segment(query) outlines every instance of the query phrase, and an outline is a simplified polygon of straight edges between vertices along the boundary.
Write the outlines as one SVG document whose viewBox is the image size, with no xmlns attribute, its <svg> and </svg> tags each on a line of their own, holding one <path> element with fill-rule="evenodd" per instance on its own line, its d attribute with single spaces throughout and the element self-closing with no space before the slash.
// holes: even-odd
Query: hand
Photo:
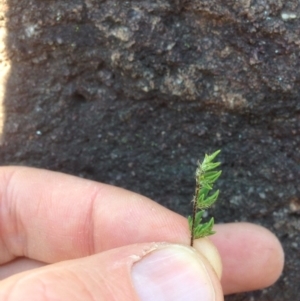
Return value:
<svg viewBox="0 0 300 301">
<path fill-rule="evenodd" d="M 221 272 L 221 265 L 216 251 L 208 239 L 195 243 L 196 251 L 188 247 L 190 236 L 186 219 L 179 215 L 142 196 L 122 189 L 99 183 L 49 171 L 18 167 L 0 167 L 0 280 L 0 300 L 24 300 L 24 296 L 30 296 L 30 300 L 79 300 L 83 301 L 98 300 L 143 300 L 193 300 L 218 301 L 223 300 L 222 288 L 225 294 L 258 289 L 271 285 L 280 275 L 283 265 L 283 252 L 279 242 L 272 233 L 261 227 L 245 223 L 218 225 L 215 228 L 217 232 L 211 239 L 222 257 L 223 273 L 221 284 L 218 276 Z"/>
</svg>

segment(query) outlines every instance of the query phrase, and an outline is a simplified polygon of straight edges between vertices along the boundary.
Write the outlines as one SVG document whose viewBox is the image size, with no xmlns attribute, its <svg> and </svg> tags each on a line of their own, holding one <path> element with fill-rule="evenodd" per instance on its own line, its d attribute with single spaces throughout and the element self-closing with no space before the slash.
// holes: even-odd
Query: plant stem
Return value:
<svg viewBox="0 0 300 301">
<path fill-rule="evenodd" d="M 193 202 L 193 206 L 192 221 L 191 238 L 190 242 L 190 246 L 193 247 L 194 239 L 195 220 L 196 216 L 197 208 L 197 200 L 200 187 L 197 178 L 196 181 L 195 195 L 192 202 Z"/>
</svg>

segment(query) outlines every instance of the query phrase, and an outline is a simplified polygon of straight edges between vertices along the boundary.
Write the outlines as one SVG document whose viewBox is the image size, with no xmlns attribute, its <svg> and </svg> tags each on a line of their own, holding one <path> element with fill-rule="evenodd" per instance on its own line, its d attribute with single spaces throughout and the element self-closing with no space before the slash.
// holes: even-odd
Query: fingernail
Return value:
<svg viewBox="0 0 300 301">
<path fill-rule="evenodd" d="M 153 251 L 134 264 L 132 270 L 132 278 L 137 293 L 141 301 L 183 301 L 181 300 L 190 301 L 215 301 L 215 293 L 212 282 L 204 264 L 195 252 L 187 247 L 176 245 L 172 245 Z"/>
</svg>

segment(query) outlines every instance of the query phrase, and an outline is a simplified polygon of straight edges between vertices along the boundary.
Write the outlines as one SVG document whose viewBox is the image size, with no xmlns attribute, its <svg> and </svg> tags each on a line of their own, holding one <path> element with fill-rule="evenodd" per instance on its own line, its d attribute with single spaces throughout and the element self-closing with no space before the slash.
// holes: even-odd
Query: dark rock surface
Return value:
<svg viewBox="0 0 300 301">
<path fill-rule="evenodd" d="M 6 56 L 0 51 L 2 63 L 12 63 L 4 98 L 5 117 L 0 155 L 1 164 L 21 164 L 61 171 L 127 188 L 139 192 L 184 215 L 189 214 L 194 182 L 193 175 L 196 163 L 206 153 L 222 148 L 223 177 L 218 181 L 222 194 L 220 202 L 212 212 L 218 222 L 249 221 L 263 225 L 275 232 L 284 246 L 286 254 L 286 267 L 283 275 L 276 285 L 266 290 L 229 297 L 225 300 L 266 300 L 278 301 L 299 299 L 300 267 L 300 102 L 300 5 L 298 0 L 185 1 L 171 0 L 142 1 L 92 0 L 48 1 L 42 0 L 0 0 L 0 27 L 7 27 Z"/>
</svg>

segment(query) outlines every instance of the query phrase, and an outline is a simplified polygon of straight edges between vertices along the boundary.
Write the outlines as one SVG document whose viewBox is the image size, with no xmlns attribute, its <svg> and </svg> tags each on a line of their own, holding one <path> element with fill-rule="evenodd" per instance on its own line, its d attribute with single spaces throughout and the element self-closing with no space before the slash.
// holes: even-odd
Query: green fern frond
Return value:
<svg viewBox="0 0 300 301">
<path fill-rule="evenodd" d="M 196 184 L 195 195 L 193 199 L 193 213 L 192 217 L 188 216 L 188 220 L 191 233 L 191 247 L 194 240 L 199 238 L 214 234 L 215 233 L 212 229 L 214 225 L 214 219 L 212 218 L 207 223 L 201 223 L 204 212 L 203 208 L 204 209 L 211 207 L 215 203 L 218 198 L 219 194 L 219 190 L 212 193 L 211 192 L 215 183 L 220 176 L 222 172 L 221 170 L 216 170 L 216 168 L 220 166 L 221 162 L 214 162 L 215 158 L 217 157 L 221 150 L 219 150 L 210 155 L 206 154 L 204 159 L 202 163 L 198 163 L 198 167 L 196 171 Z"/>
</svg>

